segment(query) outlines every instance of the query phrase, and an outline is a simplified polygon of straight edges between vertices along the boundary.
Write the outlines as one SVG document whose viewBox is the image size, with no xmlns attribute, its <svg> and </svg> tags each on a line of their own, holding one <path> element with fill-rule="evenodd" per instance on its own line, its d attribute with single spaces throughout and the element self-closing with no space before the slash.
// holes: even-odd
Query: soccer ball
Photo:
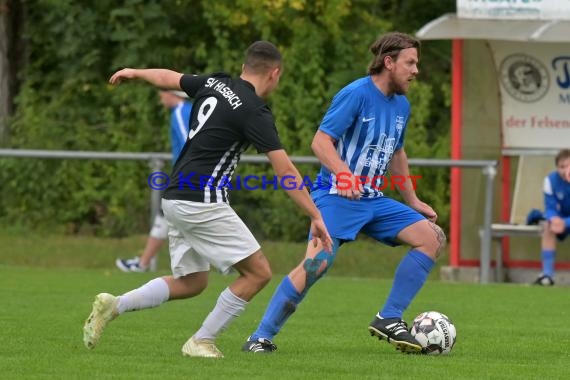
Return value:
<svg viewBox="0 0 570 380">
<path fill-rule="evenodd" d="M 410 332 L 421 345 L 425 354 L 432 355 L 449 354 L 455 344 L 456 338 L 456 330 L 455 326 L 449 318 L 444 314 L 434 311 L 429 311 L 420 314 L 413 320 L 412 327 Z"/>
</svg>

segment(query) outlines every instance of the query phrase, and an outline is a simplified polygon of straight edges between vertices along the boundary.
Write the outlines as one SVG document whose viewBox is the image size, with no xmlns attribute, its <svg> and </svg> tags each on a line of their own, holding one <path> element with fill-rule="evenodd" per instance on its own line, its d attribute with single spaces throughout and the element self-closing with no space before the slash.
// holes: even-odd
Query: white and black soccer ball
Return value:
<svg viewBox="0 0 570 380">
<path fill-rule="evenodd" d="M 413 321 L 410 333 L 414 336 L 417 341 L 422 345 L 424 354 L 432 355 L 449 354 L 451 351 L 456 341 L 456 328 L 452 321 L 444 314 L 434 311 L 429 311 L 419 314 Z"/>
</svg>

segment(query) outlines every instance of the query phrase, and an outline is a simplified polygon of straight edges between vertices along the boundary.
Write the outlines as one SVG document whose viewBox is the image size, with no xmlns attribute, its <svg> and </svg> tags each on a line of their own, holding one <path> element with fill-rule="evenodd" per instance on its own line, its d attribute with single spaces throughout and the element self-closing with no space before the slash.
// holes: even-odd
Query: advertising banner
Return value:
<svg viewBox="0 0 570 380">
<path fill-rule="evenodd" d="M 457 0 L 457 14 L 459 18 L 501 19 L 526 19 L 551 20 L 570 19 L 570 0 Z"/>
<path fill-rule="evenodd" d="M 502 119 L 502 140 L 504 148 L 542 148 L 557 149 L 570 147 L 570 44 L 540 43 L 497 41 L 489 41 L 497 71 L 502 105 L 501 109 Z"/>
</svg>

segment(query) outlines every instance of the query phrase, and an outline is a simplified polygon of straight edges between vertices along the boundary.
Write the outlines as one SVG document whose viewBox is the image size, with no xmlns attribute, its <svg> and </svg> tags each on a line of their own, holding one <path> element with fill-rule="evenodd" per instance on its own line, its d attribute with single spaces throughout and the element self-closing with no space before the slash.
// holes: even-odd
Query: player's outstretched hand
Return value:
<svg viewBox="0 0 570 380">
<path fill-rule="evenodd" d="M 109 80 L 109 83 L 114 85 L 118 85 L 122 80 L 127 79 L 132 79 L 136 77 L 135 71 L 137 70 L 130 68 L 125 68 L 120 70 L 113 74 Z"/>
<path fill-rule="evenodd" d="M 318 240 L 320 240 L 322 244 L 325 251 L 331 253 L 332 251 L 333 243 L 323 220 L 324 219 L 313 219 L 311 222 L 311 229 L 312 241 L 315 248 L 318 244 Z"/>
</svg>

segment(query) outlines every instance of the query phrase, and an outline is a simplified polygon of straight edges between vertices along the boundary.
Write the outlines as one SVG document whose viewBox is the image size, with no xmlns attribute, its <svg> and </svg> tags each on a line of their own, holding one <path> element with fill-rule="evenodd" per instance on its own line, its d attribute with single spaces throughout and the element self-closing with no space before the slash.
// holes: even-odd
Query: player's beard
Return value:
<svg viewBox="0 0 570 380">
<path fill-rule="evenodd" d="M 407 79 L 403 80 L 393 73 L 391 73 L 391 87 L 392 93 L 400 95 L 405 95 L 407 92 L 409 87 L 409 83 L 410 83 Z"/>
</svg>

